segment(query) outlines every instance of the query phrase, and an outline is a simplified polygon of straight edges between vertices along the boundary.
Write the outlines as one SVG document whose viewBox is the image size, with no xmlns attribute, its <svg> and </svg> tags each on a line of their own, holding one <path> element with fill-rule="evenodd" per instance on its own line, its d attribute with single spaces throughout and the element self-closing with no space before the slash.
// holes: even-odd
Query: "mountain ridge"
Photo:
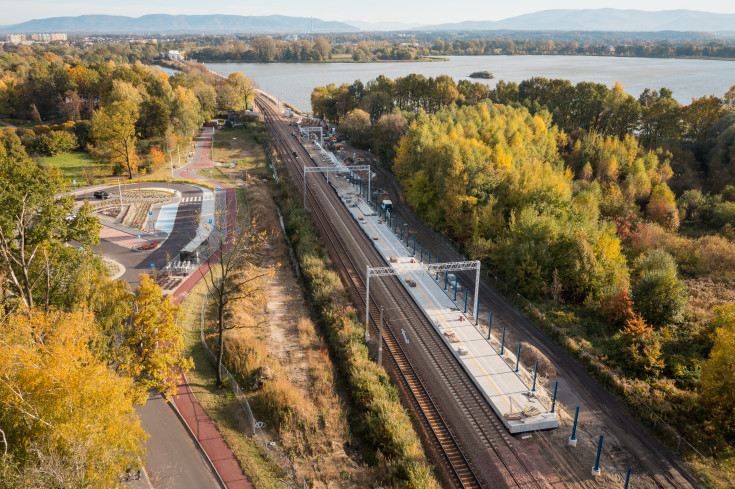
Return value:
<svg viewBox="0 0 735 489">
<path fill-rule="evenodd" d="M 735 30 L 735 14 L 725 14 L 683 9 L 655 11 L 628 9 L 602 8 L 598 9 L 550 9 L 512 17 L 496 21 L 469 21 L 422 26 L 415 30 L 426 31 L 511 30 L 599 31 L 638 32 L 645 31 L 690 31 L 715 33 L 720 32 L 731 32 Z"/>
<path fill-rule="evenodd" d="M 320 33 L 371 31 L 424 32 L 469 31 L 537 31 L 656 32 L 669 31 L 684 32 L 735 33 L 735 14 L 724 14 L 682 9 L 655 11 L 626 9 L 602 8 L 598 9 L 550 9 L 494 21 L 469 21 L 429 25 L 400 22 L 330 21 L 315 18 L 277 15 L 251 16 L 218 14 L 206 15 L 184 15 L 152 14 L 136 17 L 113 15 L 87 15 L 36 19 L 13 25 L 0 26 L 0 33 L 33 33 L 48 32 L 122 34 L 175 34 L 249 34 L 302 33 L 311 32 Z"/>
<path fill-rule="evenodd" d="M 316 18 L 284 16 L 280 15 L 260 16 L 247 16 L 218 14 L 206 15 L 184 15 L 150 14 L 139 17 L 133 17 L 113 15 L 84 15 L 72 17 L 54 17 L 43 19 L 36 19 L 13 25 L 0 26 L 0 32 L 7 33 L 57 32 L 76 33 L 97 33 L 116 34 L 129 33 L 133 34 L 146 33 L 232 34 L 237 33 L 301 33 L 310 31 L 313 22 L 314 32 L 358 32 L 358 28 L 342 22 L 321 20 Z"/>
</svg>

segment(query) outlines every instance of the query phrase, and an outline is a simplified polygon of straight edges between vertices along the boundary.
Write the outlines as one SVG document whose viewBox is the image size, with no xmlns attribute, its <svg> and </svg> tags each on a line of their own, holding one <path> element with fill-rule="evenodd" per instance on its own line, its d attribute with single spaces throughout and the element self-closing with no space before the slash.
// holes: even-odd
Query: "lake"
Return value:
<svg viewBox="0 0 735 489">
<path fill-rule="evenodd" d="M 710 95 L 721 97 L 735 82 L 735 61 L 577 56 L 452 56 L 449 61 L 425 62 L 335 63 L 207 63 L 209 69 L 227 75 L 238 70 L 255 81 L 260 88 L 277 96 L 301 110 L 310 110 L 310 96 L 314 87 L 334 83 L 351 83 L 358 78 L 366 82 L 382 74 L 392 79 L 419 72 L 429 78 L 445 74 L 459 81 L 474 71 L 488 70 L 496 77 L 492 80 L 475 80 L 494 86 L 499 79 L 518 82 L 536 76 L 567 79 L 574 83 L 585 81 L 599 82 L 611 86 L 617 81 L 621 82 L 626 91 L 637 98 L 645 88 L 657 89 L 664 87 L 671 89 L 675 98 L 684 105 L 694 98 Z"/>
</svg>

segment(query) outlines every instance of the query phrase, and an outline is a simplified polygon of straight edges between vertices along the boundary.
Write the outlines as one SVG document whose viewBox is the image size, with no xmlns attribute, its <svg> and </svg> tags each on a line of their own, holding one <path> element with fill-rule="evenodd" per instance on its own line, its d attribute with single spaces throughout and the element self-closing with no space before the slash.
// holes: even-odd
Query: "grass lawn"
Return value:
<svg viewBox="0 0 735 489">
<path fill-rule="evenodd" d="M 241 166 L 254 161 L 261 160 L 265 158 L 262 145 L 266 138 L 262 124 L 258 122 L 246 123 L 245 127 L 233 129 L 227 128 L 215 132 L 212 150 L 212 160 L 225 163 L 236 162 Z"/>
<path fill-rule="evenodd" d="M 83 168 L 94 168 L 94 182 L 101 181 L 108 176 L 109 170 L 100 166 L 95 163 L 93 158 L 87 153 L 83 152 L 73 152 L 50 157 L 40 157 L 36 159 L 40 166 L 47 169 L 51 166 L 55 166 L 61 169 L 63 177 L 72 181 L 76 180 L 76 186 L 90 185 L 83 173 Z"/>
</svg>

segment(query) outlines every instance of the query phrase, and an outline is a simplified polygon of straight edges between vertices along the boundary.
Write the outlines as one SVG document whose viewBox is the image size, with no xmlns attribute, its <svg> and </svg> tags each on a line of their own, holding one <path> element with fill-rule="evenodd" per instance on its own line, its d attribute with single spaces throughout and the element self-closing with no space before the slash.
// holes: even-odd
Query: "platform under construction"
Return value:
<svg viewBox="0 0 735 489">
<path fill-rule="evenodd" d="M 507 349 L 500 355 L 501 346 L 492 344 L 488 339 L 471 312 L 476 312 L 475 307 L 459 307 L 446 292 L 448 282 L 450 290 L 453 285 L 446 277 L 450 270 L 438 271 L 442 264 L 422 263 L 423 253 L 418 254 L 413 242 L 406 243 L 402 233 L 394 234 L 395 222 L 389 227 L 387 220 L 376 211 L 377 206 L 373 201 L 373 207 L 361 196 L 360 185 L 355 186 L 355 176 L 348 173 L 340 173 L 329 176 L 329 182 L 384 259 L 387 266 L 381 275 L 394 275 L 398 278 L 447 346 L 453 353 L 510 433 L 518 433 L 558 427 L 558 419 L 537 398 L 533 387 L 527 386 L 505 359 L 512 357 Z M 303 142 L 313 159 L 320 166 L 329 167 L 333 166 L 320 147 Z M 541 388 L 534 386 L 536 391 Z"/>
</svg>

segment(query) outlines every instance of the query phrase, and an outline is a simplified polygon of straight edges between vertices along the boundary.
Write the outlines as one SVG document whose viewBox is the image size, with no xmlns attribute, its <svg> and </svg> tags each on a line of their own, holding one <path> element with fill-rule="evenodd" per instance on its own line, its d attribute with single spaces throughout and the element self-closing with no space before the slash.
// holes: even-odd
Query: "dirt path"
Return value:
<svg viewBox="0 0 735 489">
<path fill-rule="evenodd" d="M 277 266 L 275 276 L 266 282 L 266 293 L 268 300 L 266 307 L 269 350 L 287 370 L 289 380 L 303 390 L 308 389 L 308 361 L 299 343 L 298 320 L 307 317 L 307 309 L 302 296 L 300 286 L 288 261 L 288 251 L 275 208 L 275 204 L 266 185 L 255 178 L 250 178 L 247 185 L 248 204 L 253 218 L 257 220 L 259 231 L 267 231 L 271 236 L 265 251 L 265 262 L 263 266 Z"/>
</svg>

